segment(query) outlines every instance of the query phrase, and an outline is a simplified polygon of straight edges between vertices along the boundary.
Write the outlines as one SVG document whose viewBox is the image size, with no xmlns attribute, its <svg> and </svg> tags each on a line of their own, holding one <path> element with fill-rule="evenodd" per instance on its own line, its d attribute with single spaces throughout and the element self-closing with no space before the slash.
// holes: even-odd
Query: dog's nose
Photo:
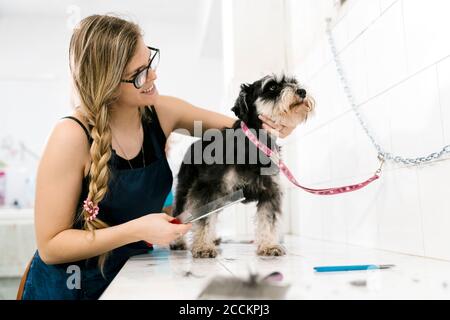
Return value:
<svg viewBox="0 0 450 320">
<path fill-rule="evenodd" d="M 297 93 L 301 98 L 305 98 L 306 96 L 306 90 L 304 89 L 299 89 L 298 88 Z"/>
</svg>

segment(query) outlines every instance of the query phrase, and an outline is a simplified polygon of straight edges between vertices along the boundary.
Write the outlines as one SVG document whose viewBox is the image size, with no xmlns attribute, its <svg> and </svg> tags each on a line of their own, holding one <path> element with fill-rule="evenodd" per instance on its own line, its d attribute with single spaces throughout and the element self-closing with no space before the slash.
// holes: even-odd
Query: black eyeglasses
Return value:
<svg viewBox="0 0 450 320">
<path fill-rule="evenodd" d="M 160 58 L 160 50 L 156 48 L 148 47 L 147 48 L 150 49 L 150 57 L 149 64 L 141 71 L 140 71 L 136 74 L 135 74 L 133 78 L 129 80 L 121 80 L 121 82 L 132 83 L 133 83 L 136 89 L 140 89 L 145 83 L 147 79 L 148 74 L 148 70 L 151 69 L 155 71 L 158 66 Z"/>
</svg>

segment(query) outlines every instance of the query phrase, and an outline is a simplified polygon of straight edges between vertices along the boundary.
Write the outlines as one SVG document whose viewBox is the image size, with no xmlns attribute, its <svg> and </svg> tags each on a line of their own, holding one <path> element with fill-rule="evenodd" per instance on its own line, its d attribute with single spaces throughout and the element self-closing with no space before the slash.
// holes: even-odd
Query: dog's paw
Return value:
<svg viewBox="0 0 450 320">
<path fill-rule="evenodd" d="M 286 252 L 284 248 L 280 245 L 277 244 L 273 245 L 262 245 L 258 247 L 257 254 L 261 256 L 282 256 L 286 254 Z"/>
<path fill-rule="evenodd" d="M 216 257 L 218 252 L 217 251 L 215 247 L 206 246 L 203 246 L 199 247 L 193 247 L 191 251 L 194 258 L 214 258 Z"/>
<path fill-rule="evenodd" d="M 173 250 L 185 250 L 187 249 L 187 245 L 185 240 L 181 238 L 176 240 L 171 243 L 170 244 L 170 249 Z"/>
</svg>

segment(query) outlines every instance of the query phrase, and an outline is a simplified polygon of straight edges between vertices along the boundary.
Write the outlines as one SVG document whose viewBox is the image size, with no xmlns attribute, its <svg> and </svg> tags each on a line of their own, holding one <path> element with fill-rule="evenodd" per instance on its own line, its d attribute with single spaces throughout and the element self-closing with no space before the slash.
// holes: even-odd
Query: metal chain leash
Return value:
<svg viewBox="0 0 450 320">
<path fill-rule="evenodd" d="M 387 152 L 376 141 L 362 117 L 359 110 L 344 73 L 332 33 L 330 25 L 331 21 L 327 18 L 327 27 L 326 29 L 329 43 L 338 75 L 350 105 L 364 131 L 367 135 L 378 152 L 379 160 L 389 160 L 407 165 L 417 165 L 439 159 L 446 154 L 450 154 L 450 145 L 444 146 L 440 151 L 432 153 L 426 156 L 411 158 L 404 157 Z"/>
</svg>

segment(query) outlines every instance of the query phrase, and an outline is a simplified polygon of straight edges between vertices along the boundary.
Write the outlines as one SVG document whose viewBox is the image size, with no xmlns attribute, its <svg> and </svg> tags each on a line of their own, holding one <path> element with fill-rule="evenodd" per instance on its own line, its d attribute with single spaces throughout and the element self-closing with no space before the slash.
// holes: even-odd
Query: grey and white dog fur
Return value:
<svg viewBox="0 0 450 320">
<path fill-rule="evenodd" d="M 281 203 L 282 193 L 279 183 L 279 169 L 245 137 L 240 127 L 240 122 L 244 121 L 247 125 L 262 141 L 264 136 L 268 147 L 280 149 L 275 143 L 276 137 L 269 135 L 262 128 L 262 122 L 257 115 L 263 115 L 268 117 L 277 124 L 288 126 L 295 126 L 305 121 L 314 109 L 314 101 L 300 85 L 295 78 L 282 75 L 269 75 L 251 84 L 243 84 L 239 95 L 232 110 L 238 118 L 232 128 L 223 128 L 220 132 L 223 139 L 222 159 L 233 159 L 232 163 L 228 161 L 205 162 L 203 158 L 199 161 L 193 158 L 194 150 L 199 148 L 203 151 L 212 143 L 210 139 L 202 139 L 192 144 L 188 150 L 179 171 L 173 215 L 175 217 L 186 210 L 194 211 L 198 207 L 228 194 L 238 189 L 242 189 L 247 202 L 257 201 L 255 242 L 257 246 L 257 254 L 264 256 L 280 256 L 285 254 L 285 250 L 279 242 L 278 229 L 281 218 Z M 213 214 L 194 223 L 191 251 L 194 258 L 212 258 L 217 256 L 215 227 L 217 216 Z M 171 243 L 171 250 L 183 250 L 187 248 L 186 240 L 182 237 Z M 243 138 L 244 145 L 236 146 L 235 142 L 236 138 Z M 261 174 L 263 169 L 269 170 L 272 174 Z M 244 158 L 238 158 L 238 153 L 244 153 Z M 229 130 L 233 131 L 233 135 L 225 134 Z M 251 162 L 252 158 L 255 154 L 257 161 Z"/>
</svg>

